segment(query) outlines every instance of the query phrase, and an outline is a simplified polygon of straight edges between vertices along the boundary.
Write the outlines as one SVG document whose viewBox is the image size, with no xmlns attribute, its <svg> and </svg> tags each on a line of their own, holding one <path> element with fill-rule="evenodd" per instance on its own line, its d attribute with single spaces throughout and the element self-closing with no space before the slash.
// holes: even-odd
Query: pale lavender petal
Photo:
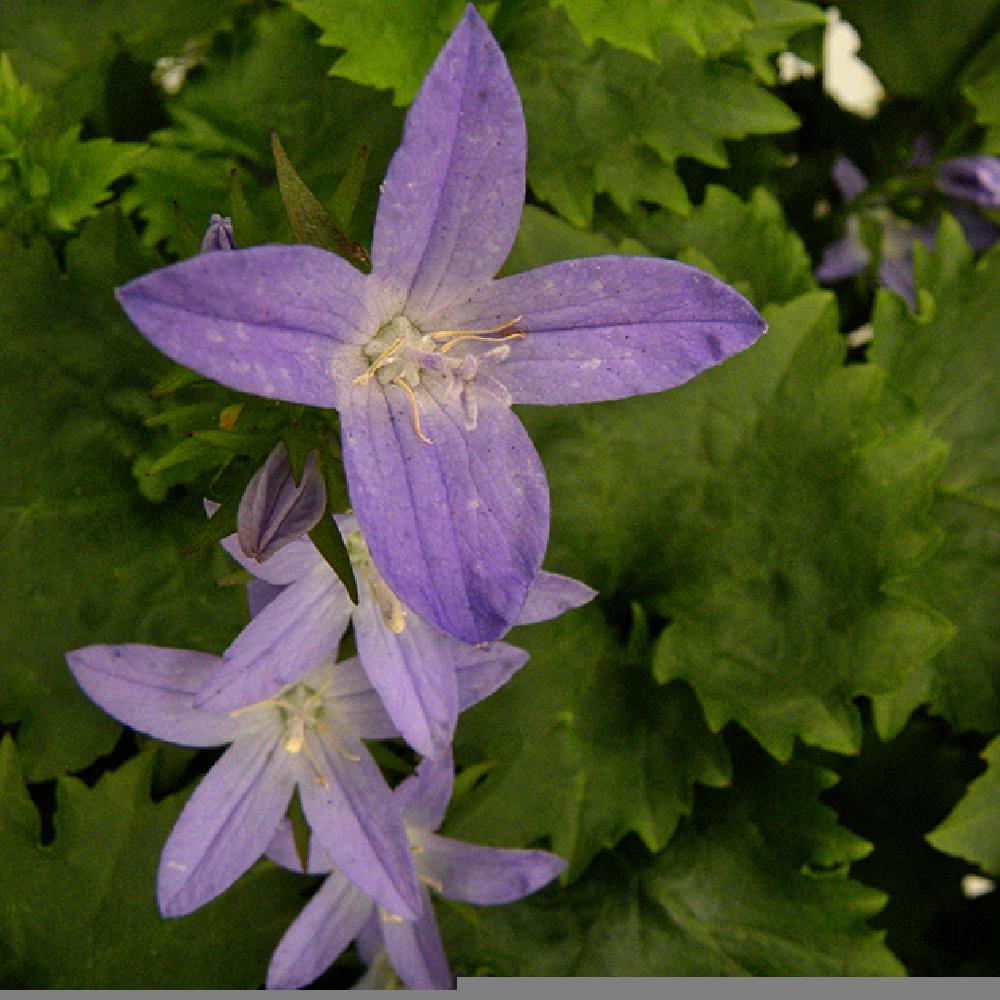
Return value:
<svg viewBox="0 0 1000 1000">
<path fill-rule="evenodd" d="M 527 599 L 518 619 L 518 624 L 523 625 L 537 623 L 555 618 L 567 611 L 584 605 L 597 596 L 597 591 L 580 581 L 558 574 L 540 572 L 528 593 Z"/>
<path fill-rule="evenodd" d="M 245 555 L 240 546 L 236 533 L 222 539 L 220 543 L 229 556 L 255 577 L 268 583 L 276 585 L 286 585 L 294 582 L 325 562 L 313 543 L 308 537 L 301 537 L 277 552 L 273 557 L 262 563 Z"/>
<path fill-rule="evenodd" d="M 454 984 L 441 941 L 430 899 L 425 890 L 423 897 L 424 910 L 416 921 L 391 920 L 382 915 L 381 928 L 387 953 L 398 976 L 409 989 L 451 990 Z"/>
<path fill-rule="evenodd" d="M 203 238 L 200 249 L 202 253 L 237 249 L 236 246 L 230 217 L 221 217 L 218 213 L 213 213 L 210 218 L 210 223 Z"/>
<path fill-rule="evenodd" d="M 556 404 L 607 400 L 663 390 L 677 385 L 754 343 L 767 326 L 748 300 L 717 279 L 686 264 L 655 258 L 609 256 L 560 262 L 498 280 L 471 294 L 465 301 L 434 316 L 429 325 L 435 330 L 483 330 L 513 323 L 526 337 L 509 342 L 506 357 L 481 355 L 479 368 L 498 379 L 509 391 L 515 403 Z M 456 352 L 476 351 L 463 343 Z"/>
<path fill-rule="evenodd" d="M 454 768 L 453 757 L 449 749 L 436 759 L 426 758 L 419 764 L 414 774 L 403 781 L 394 790 L 393 794 L 407 825 L 421 830 L 434 831 L 441 825 L 451 796 L 454 778 Z"/>
<path fill-rule="evenodd" d="M 506 404 L 486 393 L 479 394 L 477 427 L 468 431 L 460 413 L 434 395 L 435 383 L 417 390 L 422 432 L 434 443 L 426 444 L 416 433 L 413 410 L 404 392 L 395 386 L 358 386 L 342 412 L 344 459 L 352 504 L 375 564 L 391 589 L 407 607 L 449 634 L 467 642 L 486 641 L 500 637 L 515 621 L 541 563 L 547 540 L 549 513 L 547 484 L 540 460 L 522 425 Z"/>
<path fill-rule="evenodd" d="M 884 257 L 880 264 L 878 271 L 878 278 L 879 284 L 896 293 L 908 303 L 911 308 L 916 308 L 916 292 L 914 278 L 914 268 L 912 256 L 894 258 Z"/>
<path fill-rule="evenodd" d="M 289 586 L 255 616 L 225 652 L 222 662 L 198 692 L 196 702 L 199 706 L 217 710 L 233 710 L 268 698 L 328 658 L 334 656 L 349 622 L 353 605 L 343 585 L 330 567 L 322 566 Z"/>
<path fill-rule="evenodd" d="M 399 730 L 390 718 L 380 697 L 373 687 L 357 656 L 332 665 L 323 684 L 325 699 L 330 713 L 346 721 L 352 730 L 365 740 L 400 738 Z"/>
<path fill-rule="evenodd" d="M 464 711 L 489 696 L 509 680 L 529 659 L 529 654 L 521 649 L 502 642 L 495 642 L 484 645 L 467 646 L 465 654 L 456 664 L 460 712 Z"/>
<path fill-rule="evenodd" d="M 382 323 L 403 310 L 418 326 L 431 309 L 444 306 L 468 289 L 491 279 L 506 259 L 519 226 L 525 191 L 526 136 L 520 101 L 504 57 L 481 17 L 470 7 L 428 73 L 407 117 L 403 141 L 390 163 L 382 189 L 373 239 L 370 309 Z"/>
<path fill-rule="evenodd" d="M 289 870 L 310 875 L 323 875 L 331 873 L 334 866 L 326 852 L 313 835 L 309 837 L 307 865 L 304 872 L 295 843 L 291 821 L 286 817 L 281 822 L 266 851 L 266 856 L 275 863 Z"/>
<path fill-rule="evenodd" d="M 323 740 L 308 732 L 307 742 L 312 764 L 320 771 L 299 782 L 299 790 L 303 809 L 313 833 L 338 869 L 380 905 L 392 913 L 412 920 L 420 911 L 420 896 L 410 848 L 398 807 L 377 766 L 360 740 L 337 733 Z"/>
<path fill-rule="evenodd" d="M 220 662 L 216 656 L 192 651 L 133 644 L 129 645 L 95 645 L 69 652 L 66 657 L 70 669 L 81 688 L 94 702 L 115 718 L 134 729 L 165 741 L 188 746 L 205 747 L 228 743 L 241 729 L 243 725 L 226 714 L 195 709 L 194 694 Z"/>
<path fill-rule="evenodd" d="M 283 591 L 283 587 L 262 580 L 252 579 L 246 583 L 247 600 L 251 617 L 255 617 L 262 611 Z"/>
<path fill-rule="evenodd" d="M 277 733 L 267 739 L 261 734 L 238 739 L 204 777 L 185 806 L 164 847 L 158 872 L 158 899 L 162 915 L 170 917 L 188 914 L 218 896 L 264 854 L 287 808 L 295 784 L 289 755 L 280 748 Z"/>
<path fill-rule="evenodd" d="M 841 156 L 836 159 L 831 170 L 831 175 L 844 201 L 851 202 L 867 189 L 868 181 L 862 171 L 848 158 Z"/>
<path fill-rule="evenodd" d="M 157 347 L 174 360 L 232 388 L 270 398 L 327 407 L 336 406 L 341 385 L 366 369 L 367 362 L 359 346 L 374 333 L 363 302 L 363 275 L 337 256 L 315 247 L 303 245 L 275 245 L 218 253 L 206 253 L 149 273 L 116 290 L 118 298 L 134 324 Z"/>
<path fill-rule="evenodd" d="M 355 942 L 359 956 L 365 964 L 371 965 L 380 951 L 384 951 L 384 941 L 381 929 L 381 922 L 376 911 L 366 922 L 357 935 Z"/>
<path fill-rule="evenodd" d="M 439 883 L 441 894 L 450 899 L 482 905 L 502 904 L 514 901 L 536 891 L 557 877 L 566 868 L 566 862 L 555 854 L 537 850 L 508 850 L 464 843 L 430 833 L 420 834 L 421 852 L 419 856 L 420 874 Z"/>
<path fill-rule="evenodd" d="M 971 248 L 977 252 L 984 252 L 1000 241 L 1000 226 L 988 219 L 970 204 L 956 201 L 949 205 L 949 210 L 959 223 L 963 231 L 963 235 Z"/>
<path fill-rule="evenodd" d="M 949 196 L 966 200 L 986 209 L 1000 209 L 1000 158 L 986 155 L 972 155 L 957 158 L 946 161 L 939 166 L 936 179 L 938 188 Z"/>
<path fill-rule="evenodd" d="M 326 490 L 322 474 L 317 465 L 318 451 L 311 451 L 305 461 L 301 481 L 296 484 L 284 443 L 280 441 L 250 481 L 241 498 L 238 510 L 238 538 L 243 554 L 257 562 L 265 562 L 287 545 L 299 538 L 317 524 L 326 509 Z"/>
<path fill-rule="evenodd" d="M 362 585 L 359 589 L 359 603 L 353 614 L 354 633 L 360 660 L 374 688 L 379 694 L 390 717 L 406 741 L 421 754 L 431 756 L 438 754 L 450 744 L 459 712 L 457 684 L 453 656 L 466 645 L 443 633 L 412 613 L 407 613 L 400 623 L 403 631 L 391 630 L 374 600 L 369 587 Z"/>
<path fill-rule="evenodd" d="M 373 902 L 342 874 L 336 871 L 328 877 L 307 904 L 280 941 L 269 964 L 266 985 L 268 989 L 296 989 L 306 985 L 320 976 L 346 948 L 375 911 Z"/>
<path fill-rule="evenodd" d="M 814 273 L 816 280 L 823 284 L 833 284 L 846 279 L 862 271 L 870 262 L 870 254 L 866 246 L 854 235 L 850 233 L 824 248 L 821 262 L 815 269 Z"/>
</svg>

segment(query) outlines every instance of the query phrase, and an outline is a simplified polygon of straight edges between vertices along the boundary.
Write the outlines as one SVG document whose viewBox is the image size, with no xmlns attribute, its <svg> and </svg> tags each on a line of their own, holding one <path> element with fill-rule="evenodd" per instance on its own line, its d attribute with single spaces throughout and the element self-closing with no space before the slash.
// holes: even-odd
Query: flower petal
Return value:
<svg viewBox="0 0 1000 1000">
<path fill-rule="evenodd" d="M 831 169 L 831 175 L 838 189 L 842 199 L 846 202 L 852 201 L 865 191 L 868 187 L 868 180 L 862 171 L 848 157 L 838 156 Z"/>
<path fill-rule="evenodd" d="M 283 936 L 270 960 L 266 984 L 268 989 L 297 989 L 317 979 L 348 946 L 375 910 L 373 902 L 341 873 L 335 871 L 324 882 Z"/>
<path fill-rule="evenodd" d="M 266 851 L 266 856 L 275 863 L 291 871 L 312 875 L 328 875 L 335 867 L 327 854 L 314 836 L 309 836 L 308 863 L 304 872 L 294 840 L 294 835 L 291 821 L 286 817 L 281 822 Z"/>
<path fill-rule="evenodd" d="M 987 155 L 970 155 L 947 160 L 939 166 L 936 179 L 938 188 L 951 197 L 967 200 L 985 209 L 1000 209 L 1000 158 Z"/>
<path fill-rule="evenodd" d="M 240 730 L 243 725 L 226 714 L 195 709 L 194 694 L 220 662 L 218 658 L 204 653 L 135 644 L 131 645 L 94 645 L 67 653 L 67 663 L 77 682 L 86 694 L 110 715 L 134 729 L 162 740 L 187 746 L 206 747 L 228 743 Z"/>
<path fill-rule="evenodd" d="M 330 711 L 348 722 L 351 728 L 364 739 L 391 739 L 400 738 L 400 732 L 389 716 L 380 696 L 375 690 L 363 668 L 359 656 L 337 663 L 332 667 L 332 678 L 325 687 L 325 695 Z"/>
<path fill-rule="evenodd" d="M 382 324 L 403 310 L 416 324 L 432 309 L 447 305 L 467 289 L 491 280 L 505 260 L 515 239 L 524 200 L 526 137 L 520 101 L 504 57 L 481 17 L 470 7 L 429 71 L 407 117 L 404 138 L 389 166 L 382 190 L 373 239 L 370 311 Z"/>
<path fill-rule="evenodd" d="M 496 639 L 513 625 L 539 568 L 547 540 L 549 512 L 547 484 L 539 458 L 521 423 L 505 404 L 484 392 L 479 398 L 477 427 L 467 430 L 460 415 L 425 388 L 419 391 L 421 428 L 433 443 L 429 445 L 416 434 L 414 412 L 402 389 L 373 385 L 356 388 L 342 414 L 344 458 L 352 504 L 376 566 L 391 589 L 407 607 L 449 634 L 469 643 Z"/>
<path fill-rule="evenodd" d="M 134 324 L 155 346 L 176 361 L 237 390 L 289 401 L 327 407 L 336 405 L 340 385 L 365 369 L 366 361 L 358 345 L 374 333 L 363 302 L 364 277 L 341 258 L 313 246 L 272 246 L 203 254 L 147 274 L 117 289 L 117 297 Z"/>
<path fill-rule="evenodd" d="M 352 605 L 343 584 L 331 569 L 326 565 L 317 567 L 305 577 L 285 589 L 253 618 L 226 651 L 218 667 L 205 682 L 196 697 L 196 705 L 215 710 L 232 710 L 266 699 L 297 680 L 328 657 L 334 656 L 349 622 Z"/>
<path fill-rule="evenodd" d="M 904 257 L 883 257 L 878 269 L 878 280 L 879 284 L 894 292 L 906 301 L 912 310 L 916 308 L 916 291 L 914 275 L 914 265 L 912 256 Z"/>
<path fill-rule="evenodd" d="M 381 922 L 376 911 L 366 922 L 357 935 L 355 942 L 359 956 L 364 963 L 371 965 L 379 954 L 384 952 L 384 941 L 381 930 Z"/>
<path fill-rule="evenodd" d="M 558 876 L 566 868 L 566 861 L 547 851 L 501 849 L 465 843 L 431 833 L 421 834 L 420 874 L 440 884 L 442 894 L 450 899 L 482 905 L 502 904 L 514 901 L 534 892 Z"/>
<path fill-rule="evenodd" d="M 246 583 L 247 600 L 251 617 L 255 617 L 263 611 L 282 591 L 282 587 L 262 580 L 252 579 Z"/>
<path fill-rule="evenodd" d="M 392 920 L 382 916 L 381 927 L 387 953 L 397 974 L 406 986 L 412 989 L 451 990 L 454 984 L 437 926 L 430 898 L 424 890 L 423 895 L 424 908 L 419 918 L 413 921 Z"/>
<path fill-rule="evenodd" d="M 306 743 L 316 772 L 298 784 L 302 806 L 313 833 L 338 869 L 382 907 L 407 919 L 413 919 L 420 911 L 420 895 L 411 853 L 399 809 L 377 766 L 360 740 L 337 736 L 345 745 L 336 747 L 309 732 Z"/>
<path fill-rule="evenodd" d="M 597 591 L 580 581 L 558 574 L 540 572 L 533 583 L 519 617 L 518 624 L 523 625 L 537 623 L 555 618 L 567 611 L 584 605 L 597 596 Z"/>
<path fill-rule="evenodd" d="M 407 825 L 421 830 L 434 831 L 441 825 L 452 793 L 454 774 L 453 757 L 449 749 L 436 759 L 426 758 L 419 764 L 414 774 L 403 781 L 394 790 L 393 794 Z"/>
<path fill-rule="evenodd" d="M 450 745 L 459 711 L 457 685 L 454 666 L 455 647 L 462 651 L 464 644 L 441 632 L 411 612 L 403 618 L 401 632 L 391 631 L 373 598 L 370 587 L 360 586 L 359 603 L 353 615 L 356 642 L 361 663 L 403 738 L 422 755 L 434 756 Z"/>
<path fill-rule="evenodd" d="M 285 812 L 295 784 L 288 754 L 279 748 L 277 737 L 258 734 L 237 740 L 205 776 L 185 806 L 164 847 L 158 872 L 158 899 L 162 915 L 170 917 L 188 914 L 218 896 L 263 855 Z"/>
<path fill-rule="evenodd" d="M 301 537 L 278 551 L 273 557 L 262 563 L 244 554 L 238 540 L 238 535 L 235 533 L 223 538 L 220 543 L 230 557 L 257 579 L 276 585 L 287 585 L 301 578 L 323 562 L 322 557 L 309 537 Z"/>
<path fill-rule="evenodd" d="M 851 232 L 824 248 L 820 264 L 815 269 L 814 274 L 817 281 L 823 284 L 833 284 L 846 279 L 862 271 L 870 262 L 870 254 L 867 248 L 857 235 Z"/>
<path fill-rule="evenodd" d="M 509 352 L 487 369 L 488 355 L 480 356 L 480 367 L 506 386 L 515 403 L 560 404 L 614 399 L 671 388 L 751 345 L 767 327 L 751 304 L 723 282 L 686 264 L 655 258 L 608 256 L 559 262 L 495 281 L 470 295 L 466 302 L 433 316 L 427 328 L 438 330 L 489 329 L 512 323 L 527 336 L 509 344 Z"/>
<path fill-rule="evenodd" d="M 464 658 L 456 664 L 460 712 L 483 700 L 507 682 L 529 659 L 529 654 L 521 649 L 502 642 L 494 642 L 484 646 L 468 646 Z"/>
</svg>

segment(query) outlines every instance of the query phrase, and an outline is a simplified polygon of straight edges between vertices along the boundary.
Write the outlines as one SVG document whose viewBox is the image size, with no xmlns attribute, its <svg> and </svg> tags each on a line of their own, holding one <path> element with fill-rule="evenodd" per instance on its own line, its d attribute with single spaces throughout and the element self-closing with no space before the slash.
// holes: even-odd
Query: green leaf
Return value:
<svg viewBox="0 0 1000 1000">
<path fill-rule="evenodd" d="M 48 244 L 38 239 L 27 247 L 10 235 L 0 235 L 0 324 L 5 332 L 0 348 L 6 383 L 0 398 L 0 449 L 6 470 L 0 488 L 0 557 L 5 565 L 0 598 L 0 720 L 19 723 L 18 738 L 31 781 L 83 767 L 112 747 L 121 728 L 86 701 L 65 666 L 64 652 L 93 642 L 134 641 L 214 649 L 223 647 L 245 619 L 241 594 L 218 592 L 213 581 L 226 564 L 222 551 L 184 558 L 179 549 L 191 531 L 181 509 L 156 507 L 138 497 L 130 468 L 149 436 L 134 398 L 168 365 L 132 328 L 112 296 L 113 288 L 155 263 L 137 248 L 131 226 L 110 210 L 88 223 L 66 251 L 68 274 L 60 275 Z"/>
<path fill-rule="evenodd" d="M 243 248 L 267 243 L 267 234 L 247 200 L 240 177 L 240 171 L 235 168 L 230 173 L 230 179 L 228 195 L 229 213 L 233 231 L 234 240 L 237 248 Z"/>
<path fill-rule="evenodd" d="M 722 741 L 708 732 L 691 692 L 679 684 L 662 690 L 650 680 L 648 659 L 634 663 L 620 647 L 598 609 L 589 607 L 512 634 L 511 641 L 531 652 L 531 661 L 509 683 L 486 702 L 463 714 L 456 737 L 456 751 L 461 762 L 495 761 L 481 783 L 459 801 L 447 831 L 464 839 L 489 841 L 504 846 L 524 846 L 543 836 L 551 838 L 554 850 L 570 862 L 568 877 L 577 877 L 601 848 L 612 846 L 628 832 L 637 831 L 651 851 L 663 848 L 682 816 L 691 812 L 693 783 L 725 785 L 729 778 L 728 758 Z"/>
<path fill-rule="evenodd" d="M 354 81 L 381 89 L 392 89 L 397 105 L 407 105 L 412 101 L 424 76 L 460 18 L 465 6 L 465 0 L 424 0 L 418 4 L 403 0 L 289 0 L 291 6 L 317 24 L 324 31 L 319 40 L 320 44 L 344 50 L 329 71 Z"/>
<path fill-rule="evenodd" d="M 988 873 L 1000 876 L 1000 736 L 989 744 L 983 755 L 987 763 L 987 771 L 970 784 L 966 794 L 953 811 L 927 838 L 934 847 L 949 854 L 956 855 L 974 863 Z"/>
<path fill-rule="evenodd" d="M 907 593 L 938 608 L 956 624 L 956 637 L 936 658 L 924 675 L 924 686 L 914 681 L 910 709 L 925 698 L 958 729 L 1000 729 L 1000 434 L 997 400 L 1000 390 L 1000 254 L 992 253 L 976 265 L 955 221 L 946 216 L 939 231 L 935 254 L 917 248 L 916 284 L 934 304 L 932 318 L 919 322 L 898 298 L 881 293 L 875 309 L 872 357 L 888 371 L 892 383 L 929 421 L 933 430 L 951 445 L 945 471 L 935 497 L 935 513 L 944 532 L 942 546 L 922 571 L 907 583 Z"/>
<path fill-rule="evenodd" d="M 786 759 L 796 739 L 848 753 L 857 748 L 859 721 L 853 700 L 858 694 L 894 691 L 951 636 L 948 622 L 921 602 L 897 595 L 898 580 L 918 564 L 938 538 L 927 516 L 931 493 L 944 451 L 917 419 L 889 432 L 877 420 L 883 378 L 872 368 L 842 366 L 843 348 L 830 295 L 813 292 L 766 312 L 771 329 L 754 347 L 671 392 L 613 403 L 524 414 L 545 463 L 553 499 L 549 560 L 554 569 L 586 580 L 612 602 L 640 600 L 669 618 L 657 642 L 656 668 L 660 680 L 684 679 L 694 687 L 713 731 L 735 718 L 771 752 Z M 599 511 L 602 530 L 593 530 L 594 511 Z"/>
<path fill-rule="evenodd" d="M 975 109 L 976 121 L 987 128 L 987 134 L 983 144 L 982 152 L 1000 156 L 1000 65 L 989 72 L 966 84 L 963 89 L 963 94 L 973 105 Z"/>
<path fill-rule="evenodd" d="M 687 208 L 687 197 L 674 169 L 677 159 L 690 156 L 714 167 L 728 165 L 724 140 L 795 129 L 799 120 L 781 101 L 758 86 L 748 70 L 720 61 L 702 58 L 669 34 L 660 37 L 656 63 L 600 42 L 588 50 L 564 13 L 541 8 L 518 19 L 503 41 L 525 110 L 528 129 L 528 179 L 535 193 L 577 226 L 590 224 L 594 194 L 605 191 L 627 212 L 641 200 L 658 202 L 680 212 Z"/>
<path fill-rule="evenodd" d="M 460 974 L 578 976 L 861 976 L 902 974 L 903 970 L 867 923 L 883 906 L 886 896 L 844 877 L 847 863 L 865 854 L 870 846 L 838 826 L 831 810 L 818 805 L 814 796 L 831 782 L 830 775 L 795 762 L 738 782 L 731 791 L 699 794 L 696 810 L 663 852 L 653 856 L 631 841 L 597 860 L 583 879 L 566 891 L 551 889 L 510 906 L 477 909 L 443 902 L 439 910 L 448 954 Z"/>
<path fill-rule="evenodd" d="M 0 977 L 9 988 L 62 989 L 192 988 L 211 983 L 215 988 L 252 989 L 262 984 L 269 954 L 301 905 L 300 880 L 264 861 L 221 898 L 188 917 L 166 921 L 159 916 L 154 897 L 159 854 L 186 796 L 176 794 L 154 804 L 149 797 L 154 755 L 148 752 L 103 778 L 92 789 L 76 778 L 60 778 L 56 789 L 55 840 L 43 846 L 39 841 L 39 818 L 23 784 L 17 752 L 9 735 L 0 747 L 0 847 L 5 861 L 0 872 L 0 893 L 6 903 L 0 911 Z"/>
<path fill-rule="evenodd" d="M 626 229 L 657 253 L 669 257 L 678 257 L 692 249 L 706 255 L 726 281 L 747 286 L 751 298 L 757 306 L 785 302 L 814 288 L 811 261 L 801 239 L 786 223 L 780 204 L 766 189 L 756 188 L 747 202 L 723 187 L 710 184 L 702 204 L 694 207 L 687 216 L 661 211 L 633 215 L 626 220 Z"/>
<path fill-rule="evenodd" d="M 996 0 L 915 0 L 902 5 L 895 0 L 840 0 L 837 6 L 844 18 L 857 28 L 861 38 L 860 57 L 871 66 L 891 96 L 920 97 L 932 95 L 948 86 L 995 20 L 1000 7 Z"/>
</svg>

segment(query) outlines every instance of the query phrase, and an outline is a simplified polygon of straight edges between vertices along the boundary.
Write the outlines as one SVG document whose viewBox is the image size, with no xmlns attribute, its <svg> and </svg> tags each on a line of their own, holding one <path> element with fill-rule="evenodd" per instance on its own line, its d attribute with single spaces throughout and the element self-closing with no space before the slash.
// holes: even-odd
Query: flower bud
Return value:
<svg viewBox="0 0 1000 1000">
<path fill-rule="evenodd" d="M 945 161 L 938 169 L 936 182 L 939 189 L 949 196 L 969 201 L 985 209 L 1000 209 L 1000 158 L 983 155 L 971 155 Z"/>
<path fill-rule="evenodd" d="M 210 224 L 202 240 L 201 253 L 236 249 L 231 220 L 228 216 L 224 218 L 214 212 L 210 219 Z"/>
</svg>

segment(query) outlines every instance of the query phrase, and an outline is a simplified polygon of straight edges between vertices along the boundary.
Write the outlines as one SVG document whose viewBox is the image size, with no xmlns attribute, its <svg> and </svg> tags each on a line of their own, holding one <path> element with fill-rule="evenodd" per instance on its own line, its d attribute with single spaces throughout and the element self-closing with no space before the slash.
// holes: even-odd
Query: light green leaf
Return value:
<svg viewBox="0 0 1000 1000">
<path fill-rule="evenodd" d="M 0 720 L 19 723 L 18 738 L 31 781 L 83 767 L 111 749 L 121 729 L 80 694 L 64 662 L 65 651 L 100 641 L 134 641 L 221 649 L 245 620 L 242 595 L 218 590 L 213 580 L 228 568 L 222 550 L 186 558 L 180 551 L 201 511 L 157 508 L 138 497 L 130 468 L 150 433 L 142 427 L 144 390 L 168 364 L 134 330 L 113 298 L 112 288 L 155 263 L 138 249 L 131 226 L 110 210 L 87 224 L 81 236 L 67 245 L 67 275 L 60 274 L 49 246 L 39 239 L 26 248 L 13 236 L 0 237 L 4 266 L 0 280 L 0 322 L 5 332 L 0 348 L 6 383 L 0 398 L 0 449 L 6 466 L 0 489 L 0 557 L 4 566 L 0 596 Z"/>
<path fill-rule="evenodd" d="M 989 744 L 983 755 L 987 763 L 987 771 L 971 783 L 965 796 L 951 813 L 927 838 L 933 846 L 947 853 L 961 857 L 976 864 L 989 874 L 1000 875 L 1000 736 Z"/>
<path fill-rule="evenodd" d="M 512 634 L 511 641 L 532 653 L 530 663 L 488 701 L 462 715 L 455 747 L 461 762 L 495 761 L 480 785 L 462 798 L 447 830 L 458 837 L 509 846 L 524 846 L 541 837 L 550 837 L 554 850 L 570 862 L 568 877 L 577 877 L 601 848 L 613 846 L 628 832 L 636 831 L 651 850 L 661 849 L 692 805 L 692 784 L 725 785 L 729 779 L 728 758 L 721 739 L 708 732 L 692 693 L 680 685 L 661 689 L 650 680 L 648 656 L 636 663 L 622 650 L 599 610 L 591 606 Z"/>
<path fill-rule="evenodd" d="M 966 84 L 962 93 L 975 107 L 976 121 L 987 128 L 987 134 L 983 144 L 982 152 L 1000 156 L 1000 66 L 996 66 L 993 70 Z"/>
<path fill-rule="evenodd" d="M 162 846 L 183 805 L 184 795 L 174 795 L 154 804 L 149 797 L 154 755 L 149 752 L 102 778 L 92 789 L 76 778 L 61 778 L 56 788 L 55 841 L 43 846 L 39 841 L 39 817 L 23 783 L 17 752 L 9 735 L 0 747 L 0 848 L 5 862 L 0 870 L 0 977 L 8 988 L 59 989 L 177 989 L 203 987 L 252 989 L 262 984 L 268 956 L 301 905 L 300 880 L 265 861 L 218 900 L 183 919 L 163 920 L 157 911 L 155 897 L 156 871 Z"/>
<path fill-rule="evenodd" d="M 865 854 L 870 846 L 838 826 L 831 811 L 815 802 L 819 791 L 830 784 L 830 775 L 794 762 L 736 782 L 734 790 L 700 794 L 696 810 L 663 852 L 652 857 L 633 841 L 598 859 L 583 879 L 565 891 L 550 890 L 509 906 L 477 909 L 442 902 L 439 912 L 449 955 L 460 974 L 569 976 L 854 976 L 899 975 L 904 971 L 867 922 L 884 906 L 885 895 L 844 877 L 847 863 Z"/>
<path fill-rule="evenodd" d="M 893 383 L 951 446 L 948 462 L 935 499 L 935 512 L 944 531 L 942 547 L 906 588 L 909 594 L 940 609 L 957 625 L 955 638 L 934 661 L 923 686 L 914 681 L 912 698 L 929 697 L 932 707 L 959 729 L 975 728 L 990 731 L 1000 728 L 1000 413 L 996 404 L 1000 391 L 1000 254 L 994 252 L 976 265 L 955 221 L 946 216 L 939 231 L 934 255 L 917 247 L 916 282 L 934 308 L 930 320 L 919 322 L 899 299 L 884 293 L 878 297 L 874 320 L 873 358 L 887 370 Z"/>
</svg>

